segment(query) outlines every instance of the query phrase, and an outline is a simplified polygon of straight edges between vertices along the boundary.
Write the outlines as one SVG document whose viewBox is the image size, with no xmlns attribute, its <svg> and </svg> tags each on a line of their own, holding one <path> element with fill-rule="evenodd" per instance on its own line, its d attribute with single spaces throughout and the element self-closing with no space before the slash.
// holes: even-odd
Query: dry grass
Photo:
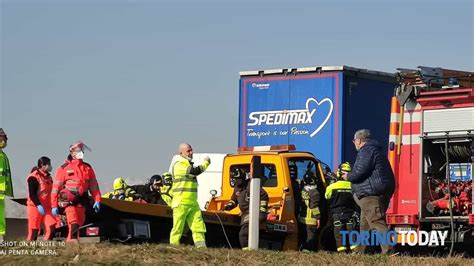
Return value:
<svg viewBox="0 0 474 266">
<path fill-rule="evenodd" d="M 92 264 L 107 265 L 111 264 L 118 265 L 142 265 L 147 264 L 170 265 L 261 265 L 265 264 L 274 265 L 319 265 L 323 264 L 344 265 L 350 265 L 383 264 L 392 266 L 399 265 L 474 265 L 474 260 L 459 257 L 447 258 L 419 257 L 390 257 L 378 255 L 346 255 L 323 252 L 310 254 L 297 252 L 253 251 L 247 251 L 223 249 L 196 249 L 190 246 L 176 247 L 165 245 L 144 244 L 140 245 L 125 245 L 105 243 L 94 244 L 69 245 L 65 247 L 45 248 L 39 248 L 54 250 L 59 254 L 46 256 L 36 255 L 14 255 L 0 256 L 0 265 L 67 265 L 71 264 L 88 265 Z M 15 247 L 9 249 L 24 250 L 31 252 L 33 248 Z"/>
</svg>

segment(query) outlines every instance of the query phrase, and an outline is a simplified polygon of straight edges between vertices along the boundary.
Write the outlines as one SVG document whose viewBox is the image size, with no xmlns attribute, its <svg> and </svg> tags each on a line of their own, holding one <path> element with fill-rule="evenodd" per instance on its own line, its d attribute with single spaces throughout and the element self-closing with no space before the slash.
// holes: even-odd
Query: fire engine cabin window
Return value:
<svg viewBox="0 0 474 266">
<path fill-rule="evenodd" d="M 297 159 L 292 159 L 288 161 L 288 169 L 290 174 L 290 178 L 293 180 L 297 180 L 301 181 L 303 178 L 306 173 L 313 175 L 316 178 L 317 182 L 321 181 L 321 177 L 320 176 L 319 171 L 317 171 L 317 162 L 314 161 L 308 158 L 300 158 L 302 159 L 295 158 Z"/>
<path fill-rule="evenodd" d="M 273 164 L 263 164 L 262 167 L 262 186 L 265 187 L 277 187 L 278 183 L 277 181 L 276 166 Z M 250 165 L 248 164 L 244 164 L 240 165 L 235 165 L 231 166 L 230 170 L 230 174 L 231 173 L 236 169 L 238 168 L 242 170 L 246 173 L 249 173 L 250 169 Z M 232 188 L 234 184 L 230 181 L 230 177 L 229 181 Z"/>
</svg>

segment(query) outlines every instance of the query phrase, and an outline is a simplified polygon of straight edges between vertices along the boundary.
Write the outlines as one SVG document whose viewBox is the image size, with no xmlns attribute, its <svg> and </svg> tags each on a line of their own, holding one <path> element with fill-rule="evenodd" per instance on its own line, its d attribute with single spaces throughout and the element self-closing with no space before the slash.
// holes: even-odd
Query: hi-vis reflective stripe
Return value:
<svg viewBox="0 0 474 266">
<path fill-rule="evenodd" d="M 397 172 L 398 158 L 397 153 L 399 152 L 400 136 L 399 137 L 401 128 L 400 125 L 400 111 L 401 107 L 396 97 L 392 97 L 391 102 L 391 117 L 389 131 L 389 146 L 390 146 L 388 154 L 388 158 L 391 165 L 393 171 L 396 176 Z"/>
<path fill-rule="evenodd" d="M 400 118 L 400 113 L 391 113 L 390 122 L 393 123 L 398 123 Z"/>
<path fill-rule="evenodd" d="M 404 123 L 415 122 L 421 122 L 421 113 L 420 111 L 410 112 L 405 111 L 404 114 Z"/>
<path fill-rule="evenodd" d="M 400 136 L 399 136 L 401 128 L 400 127 L 400 106 L 396 97 L 392 97 L 391 102 L 391 117 L 389 131 L 389 141 L 393 143 L 394 143 L 395 146 L 391 148 L 389 157 L 389 160 L 394 163 L 396 153 L 398 149 L 399 141 Z"/>
<path fill-rule="evenodd" d="M 173 193 L 176 192 L 197 192 L 197 188 L 175 188 L 177 189 L 173 189 Z"/>
<path fill-rule="evenodd" d="M 346 251 L 347 248 L 344 246 L 340 247 L 339 248 L 338 246 L 337 251 Z"/>
<path fill-rule="evenodd" d="M 413 134 L 418 130 L 421 123 L 422 114 L 421 107 L 418 103 L 414 108 L 407 110 L 406 105 L 403 109 L 403 117 L 401 117 L 401 109 L 396 97 L 392 97 L 391 108 L 390 133 L 389 138 L 389 142 L 394 143 L 398 147 L 399 144 L 406 145 L 413 145 L 420 144 L 420 134 Z M 405 130 L 402 128 L 409 129 L 411 130 Z"/>
<path fill-rule="evenodd" d="M 181 178 L 173 179 L 173 183 L 186 182 L 197 182 L 196 178 L 194 177 L 195 178 L 191 178 L 187 177 L 189 178 Z"/>
<path fill-rule="evenodd" d="M 403 135 L 402 138 L 402 144 L 405 145 L 416 145 L 421 143 L 421 140 L 419 135 Z"/>
<path fill-rule="evenodd" d="M 421 142 L 421 140 L 420 135 L 414 134 L 412 135 L 403 135 L 401 141 L 403 145 L 413 145 L 420 144 Z M 398 143 L 398 136 L 396 135 L 390 135 L 389 138 L 389 142 L 393 142 L 396 146 Z"/>
<path fill-rule="evenodd" d="M 404 123 L 415 122 L 421 122 L 421 113 L 420 111 L 410 112 L 406 111 L 405 110 L 403 119 Z M 397 125 L 400 121 L 400 118 L 401 114 L 399 113 L 391 113 L 391 123 L 397 123 Z"/>
<path fill-rule="evenodd" d="M 398 136 L 396 135 L 389 135 L 389 142 L 394 142 L 392 143 L 398 144 Z"/>
</svg>

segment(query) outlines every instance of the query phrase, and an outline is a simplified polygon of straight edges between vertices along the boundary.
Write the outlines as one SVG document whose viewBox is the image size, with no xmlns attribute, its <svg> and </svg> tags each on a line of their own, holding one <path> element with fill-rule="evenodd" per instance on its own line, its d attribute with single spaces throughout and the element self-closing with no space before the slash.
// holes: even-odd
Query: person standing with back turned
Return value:
<svg viewBox="0 0 474 266">
<path fill-rule="evenodd" d="M 355 147 L 358 152 L 354 165 L 351 172 L 343 174 L 343 178 L 351 182 L 355 201 L 361 207 L 360 232 L 374 230 L 382 232 L 389 230 L 385 220 L 387 210 L 390 199 L 394 193 L 395 185 L 394 175 L 390 166 L 387 156 L 384 155 L 378 142 L 374 140 L 370 139 L 370 131 L 367 129 L 362 129 L 355 132 L 353 142 Z M 387 254 L 392 251 L 388 245 L 382 245 L 382 254 Z M 365 246 L 361 245 L 357 247 L 356 252 L 365 252 Z"/>
</svg>

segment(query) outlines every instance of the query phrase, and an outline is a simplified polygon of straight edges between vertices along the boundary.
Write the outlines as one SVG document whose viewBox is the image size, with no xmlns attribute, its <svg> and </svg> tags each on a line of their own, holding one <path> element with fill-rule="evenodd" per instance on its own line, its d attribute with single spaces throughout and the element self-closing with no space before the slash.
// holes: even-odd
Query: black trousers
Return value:
<svg viewBox="0 0 474 266">
<path fill-rule="evenodd" d="M 239 239 L 241 247 L 241 248 L 245 248 L 248 247 L 248 239 L 249 227 L 249 223 L 248 223 L 241 224 L 241 225 L 239 233 Z"/>
<path fill-rule="evenodd" d="M 316 226 L 317 225 L 309 225 L 302 223 L 298 223 L 298 239 L 300 250 L 303 250 L 316 251 L 318 247 L 317 242 L 318 234 L 318 230 Z"/>
<path fill-rule="evenodd" d="M 353 212 L 346 212 L 344 213 L 334 213 L 332 214 L 333 218 L 334 232 L 334 236 L 336 241 L 337 246 L 337 250 L 338 252 L 350 250 L 351 248 L 349 242 L 349 237 L 347 234 L 345 241 L 345 245 L 343 245 L 343 240 L 342 236 L 340 232 L 345 230 L 346 231 L 350 232 L 354 230 L 355 229 L 355 225 L 353 219 Z"/>
<path fill-rule="evenodd" d="M 246 222 L 241 223 L 241 225 L 239 233 L 239 239 L 241 247 L 241 248 L 245 248 L 248 247 L 249 230 L 248 213 L 246 213 L 242 215 L 242 219 L 246 220 Z M 259 221 L 260 225 L 265 222 L 266 218 L 266 213 L 259 213 Z M 247 217 L 247 218 L 244 217 L 248 216 Z"/>
</svg>

